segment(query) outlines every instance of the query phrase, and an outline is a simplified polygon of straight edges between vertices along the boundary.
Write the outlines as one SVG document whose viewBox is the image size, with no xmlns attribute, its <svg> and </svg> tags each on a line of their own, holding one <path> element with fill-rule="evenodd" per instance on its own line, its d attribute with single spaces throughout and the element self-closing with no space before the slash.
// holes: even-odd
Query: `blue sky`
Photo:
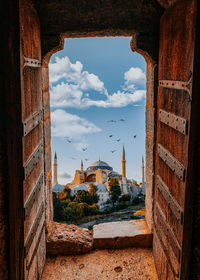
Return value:
<svg viewBox="0 0 200 280">
<path fill-rule="evenodd" d="M 132 178 L 140 182 L 141 178 L 141 161 L 142 155 L 145 155 L 145 113 L 146 91 L 146 64 L 144 58 L 140 55 L 131 51 L 130 46 L 130 37 L 96 37 L 90 38 L 65 39 L 65 46 L 63 50 L 54 54 L 51 58 L 49 67 L 50 87 L 51 118 L 52 128 L 52 157 L 57 151 L 58 163 L 58 180 L 60 184 L 66 184 L 72 180 L 76 169 L 80 169 L 80 162 L 82 158 L 85 168 L 87 168 L 91 163 L 100 159 L 105 161 L 117 171 L 121 174 L 121 165 L 122 145 L 125 145 L 127 165 L 127 178 Z M 137 135 L 135 139 L 133 135 Z"/>
</svg>

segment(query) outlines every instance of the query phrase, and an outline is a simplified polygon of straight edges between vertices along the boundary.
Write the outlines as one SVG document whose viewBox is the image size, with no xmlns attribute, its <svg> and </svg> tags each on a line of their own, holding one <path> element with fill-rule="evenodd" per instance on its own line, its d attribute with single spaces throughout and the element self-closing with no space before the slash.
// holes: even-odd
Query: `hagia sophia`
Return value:
<svg viewBox="0 0 200 280">
<path fill-rule="evenodd" d="M 121 190 L 122 195 L 128 193 L 132 199 L 141 194 L 145 194 L 144 166 L 144 161 L 142 156 L 142 182 L 139 186 L 135 180 L 130 180 L 126 178 L 126 168 L 125 149 L 123 145 L 122 156 L 122 174 L 117 173 L 119 172 L 114 171 L 112 167 L 108 164 L 100 159 L 92 164 L 84 171 L 83 160 L 81 163 L 80 170 L 76 170 L 75 173 L 74 178 L 72 182 L 65 185 L 65 187 L 69 187 L 71 190 L 71 194 L 75 195 L 78 190 L 84 190 L 88 191 L 89 185 L 90 183 L 94 183 L 96 185 L 99 198 L 98 203 L 101 211 L 106 207 L 106 203 L 110 198 L 109 180 L 112 177 L 116 178 L 119 182 Z M 59 193 L 64 187 L 58 183 L 57 176 L 57 157 L 56 152 L 54 158 L 54 163 L 53 168 L 54 166 L 53 177 L 53 192 Z"/>
</svg>

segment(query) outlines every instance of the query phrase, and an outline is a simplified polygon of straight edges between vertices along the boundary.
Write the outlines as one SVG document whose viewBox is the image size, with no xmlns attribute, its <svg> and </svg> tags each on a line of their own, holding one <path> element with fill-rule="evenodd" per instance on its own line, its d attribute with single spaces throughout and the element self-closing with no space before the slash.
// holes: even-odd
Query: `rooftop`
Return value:
<svg viewBox="0 0 200 280">
<path fill-rule="evenodd" d="M 106 162 L 99 160 L 97 161 L 92 163 L 87 169 L 89 171 L 99 169 L 104 169 L 111 170 L 112 172 L 113 168 L 109 166 Z"/>
</svg>

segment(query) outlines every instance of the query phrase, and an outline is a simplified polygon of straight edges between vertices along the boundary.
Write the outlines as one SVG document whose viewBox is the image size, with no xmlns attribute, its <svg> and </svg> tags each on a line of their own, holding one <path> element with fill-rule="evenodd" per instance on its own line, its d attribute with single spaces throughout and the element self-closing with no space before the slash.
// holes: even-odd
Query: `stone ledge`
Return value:
<svg viewBox="0 0 200 280">
<path fill-rule="evenodd" d="M 89 252 L 93 250 L 93 232 L 86 229 L 78 227 L 74 225 L 69 225 L 57 223 L 52 221 L 53 222 L 50 222 L 47 228 L 47 238 L 46 242 L 47 248 L 47 254 L 50 255 L 68 255 L 85 253 Z"/>
<path fill-rule="evenodd" d="M 42 280 L 111 280 L 158 280 L 154 263 L 154 261 L 151 249 L 146 249 L 126 248 L 128 249 L 116 250 L 97 250 L 84 255 L 70 256 L 63 256 L 47 257 L 47 258 L 42 278 Z"/>
<path fill-rule="evenodd" d="M 93 229 L 94 233 L 94 249 L 121 249 L 130 247 L 143 248 L 152 248 L 152 235 L 149 230 L 145 220 L 132 220 L 134 221 L 114 222 L 95 225 Z"/>
</svg>

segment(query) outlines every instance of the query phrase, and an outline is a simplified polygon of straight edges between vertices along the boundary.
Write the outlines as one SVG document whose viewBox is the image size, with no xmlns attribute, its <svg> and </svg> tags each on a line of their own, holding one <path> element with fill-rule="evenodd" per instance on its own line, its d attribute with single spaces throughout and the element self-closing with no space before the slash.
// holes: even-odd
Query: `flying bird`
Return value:
<svg viewBox="0 0 200 280">
<path fill-rule="evenodd" d="M 126 120 L 124 119 L 123 120 L 122 118 L 118 120 L 124 122 Z"/>
<path fill-rule="evenodd" d="M 85 157 L 85 161 L 88 161 L 90 159 L 86 158 Z"/>
<path fill-rule="evenodd" d="M 120 138 L 115 141 L 119 142 L 120 140 Z"/>
<path fill-rule="evenodd" d="M 85 151 L 87 150 L 87 148 L 83 148 L 82 146 L 82 150 Z"/>
<path fill-rule="evenodd" d="M 134 137 L 135 139 L 137 135 L 134 135 Z"/>
<path fill-rule="evenodd" d="M 113 153 L 117 150 L 112 150 L 109 152 Z"/>
<path fill-rule="evenodd" d="M 73 141 L 68 138 L 66 138 L 67 142 L 70 143 Z"/>
<path fill-rule="evenodd" d="M 116 123 L 116 120 L 109 120 L 106 122 Z"/>
<path fill-rule="evenodd" d="M 109 135 L 110 138 L 114 136 L 113 135 Z"/>
</svg>

